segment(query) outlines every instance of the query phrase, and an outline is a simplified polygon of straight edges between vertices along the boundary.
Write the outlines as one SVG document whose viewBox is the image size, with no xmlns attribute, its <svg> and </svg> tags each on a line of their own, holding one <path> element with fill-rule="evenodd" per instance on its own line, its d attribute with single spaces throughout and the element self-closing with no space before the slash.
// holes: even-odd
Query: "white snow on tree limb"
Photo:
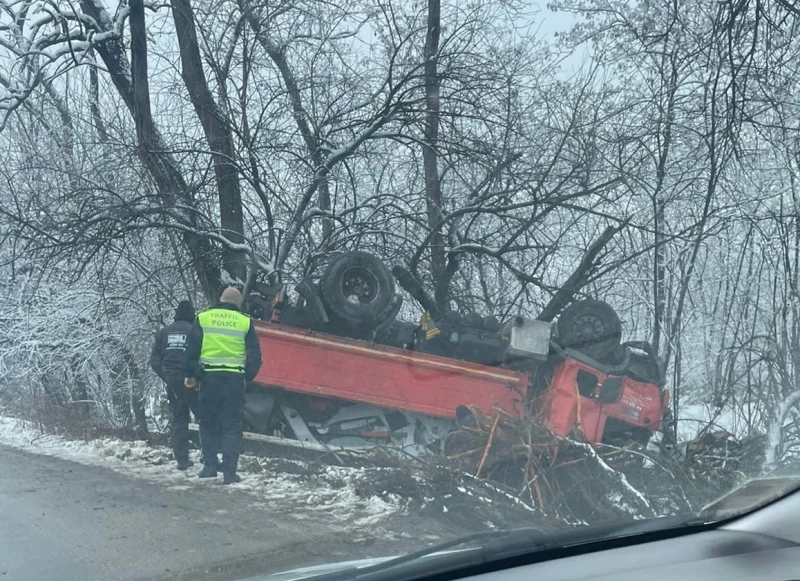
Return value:
<svg viewBox="0 0 800 581">
<path fill-rule="evenodd" d="M 571 445 L 581 449 L 605 472 L 611 480 L 619 483 L 622 489 L 633 499 L 638 502 L 640 508 L 652 514 L 652 508 L 651 504 L 643 494 L 629 483 L 625 475 L 620 472 L 613 470 L 597 453 L 594 447 L 588 444 L 577 442 L 572 442 Z"/>
<path fill-rule="evenodd" d="M 784 441 L 783 428 L 791 409 L 796 406 L 800 401 L 800 390 L 791 394 L 784 399 L 779 406 L 771 423 L 767 432 L 767 447 L 765 451 L 764 468 L 767 469 L 773 468 L 782 459 L 781 455 L 785 443 Z"/>
</svg>

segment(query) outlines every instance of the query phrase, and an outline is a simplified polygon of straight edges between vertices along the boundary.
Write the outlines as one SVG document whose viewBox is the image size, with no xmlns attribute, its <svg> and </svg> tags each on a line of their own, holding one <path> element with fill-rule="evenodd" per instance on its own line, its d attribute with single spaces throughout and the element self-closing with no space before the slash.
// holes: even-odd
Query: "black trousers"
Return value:
<svg viewBox="0 0 800 581">
<path fill-rule="evenodd" d="M 177 463 L 184 463 L 188 461 L 189 453 L 189 432 L 190 410 L 197 418 L 198 412 L 197 405 L 198 401 L 197 390 L 190 390 L 185 387 L 182 378 L 167 383 L 167 392 L 171 415 L 170 430 L 170 443 Z"/>
<path fill-rule="evenodd" d="M 229 372 L 206 372 L 200 385 L 199 392 L 200 435 L 204 464 L 209 465 L 216 465 L 217 451 L 222 451 L 222 473 L 236 473 L 242 436 L 242 414 L 244 404 L 245 384 L 243 375 Z"/>
</svg>

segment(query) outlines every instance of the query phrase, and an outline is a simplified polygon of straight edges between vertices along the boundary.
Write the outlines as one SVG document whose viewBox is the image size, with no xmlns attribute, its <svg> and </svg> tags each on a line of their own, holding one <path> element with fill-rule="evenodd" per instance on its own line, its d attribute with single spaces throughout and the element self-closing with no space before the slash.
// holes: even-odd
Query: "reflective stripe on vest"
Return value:
<svg viewBox="0 0 800 581">
<path fill-rule="evenodd" d="M 204 311 L 198 314 L 198 322 L 203 331 L 203 339 L 200 357 L 200 361 L 205 371 L 225 371 L 239 373 L 243 373 L 246 359 L 245 337 L 250 327 L 250 318 L 240 312 L 227 309 L 216 308 Z"/>
<path fill-rule="evenodd" d="M 209 332 L 207 333 L 225 335 L 244 338 L 246 335 L 246 331 L 242 332 L 243 331 L 231 330 L 227 329 L 209 328 L 208 330 L 204 329 L 204 333 Z"/>
</svg>

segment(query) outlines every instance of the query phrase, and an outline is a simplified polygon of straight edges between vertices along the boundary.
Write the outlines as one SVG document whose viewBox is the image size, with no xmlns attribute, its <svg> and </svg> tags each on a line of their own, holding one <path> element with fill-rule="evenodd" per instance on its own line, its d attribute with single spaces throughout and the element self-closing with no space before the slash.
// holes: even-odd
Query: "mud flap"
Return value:
<svg viewBox="0 0 800 581">
<path fill-rule="evenodd" d="M 262 391 L 250 391 L 245 394 L 245 401 L 243 411 L 243 418 L 246 423 L 257 432 L 266 433 L 269 426 L 269 420 L 272 413 L 275 401 L 275 394 Z"/>
</svg>

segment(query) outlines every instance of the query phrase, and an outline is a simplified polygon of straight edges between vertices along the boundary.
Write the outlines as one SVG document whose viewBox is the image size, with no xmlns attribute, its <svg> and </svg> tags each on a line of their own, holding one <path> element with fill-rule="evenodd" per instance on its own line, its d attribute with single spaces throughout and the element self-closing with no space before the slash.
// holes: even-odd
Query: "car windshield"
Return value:
<svg viewBox="0 0 800 581">
<path fill-rule="evenodd" d="M 0 458 L 1 545 L 0 572 L 16 579 L 242 578 L 347 562 L 359 567 L 446 546 L 487 559 L 506 551 L 731 519 L 794 489 L 800 474 L 800 191 L 800 12 L 790 1 L 624 0 L 168 0 L 0 0 Z"/>
</svg>

